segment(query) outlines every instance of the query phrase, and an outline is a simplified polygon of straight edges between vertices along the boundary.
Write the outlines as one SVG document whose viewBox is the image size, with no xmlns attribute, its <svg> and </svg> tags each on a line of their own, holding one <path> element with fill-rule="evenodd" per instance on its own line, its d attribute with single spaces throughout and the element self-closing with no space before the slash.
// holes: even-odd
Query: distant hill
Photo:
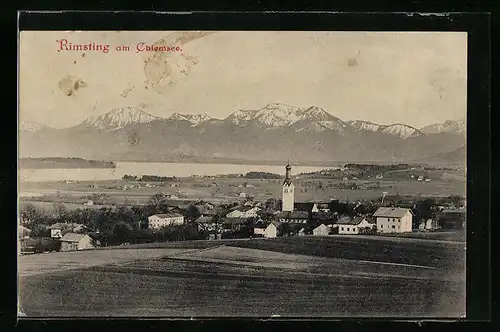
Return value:
<svg viewBox="0 0 500 332">
<path fill-rule="evenodd" d="M 466 164 L 466 147 L 464 146 L 460 148 L 449 152 L 441 153 L 426 158 L 423 160 L 427 162 L 440 163 L 444 163 L 464 165 Z"/>
<path fill-rule="evenodd" d="M 114 162 L 87 160 L 79 158 L 21 158 L 19 161 L 19 168 L 24 169 L 55 169 L 78 168 L 115 168 L 116 166 Z"/>
</svg>

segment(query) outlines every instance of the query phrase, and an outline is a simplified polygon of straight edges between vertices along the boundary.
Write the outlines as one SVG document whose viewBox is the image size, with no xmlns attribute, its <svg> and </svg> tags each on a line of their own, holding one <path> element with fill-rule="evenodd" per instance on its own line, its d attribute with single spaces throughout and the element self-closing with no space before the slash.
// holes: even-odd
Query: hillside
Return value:
<svg viewBox="0 0 500 332">
<path fill-rule="evenodd" d="M 465 165 L 466 163 L 466 147 L 464 146 L 460 148 L 449 152 L 441 153 L 434 155 L 424 159 L 424 161 L 428 162 L 437 163 L 447 163 L 452 164 Z"/>
<path fill-rule="evenodd" d="M 101 161 L 91 160 L 87 160 L 79 158 L 21 158 L 19 161 L 19 168 L 24 169 L 54 169 L 73 168 L 77 168 L 81 169 L 86 168 L 114 168 L 117 166 L 112 162 Z"/>
</svg>

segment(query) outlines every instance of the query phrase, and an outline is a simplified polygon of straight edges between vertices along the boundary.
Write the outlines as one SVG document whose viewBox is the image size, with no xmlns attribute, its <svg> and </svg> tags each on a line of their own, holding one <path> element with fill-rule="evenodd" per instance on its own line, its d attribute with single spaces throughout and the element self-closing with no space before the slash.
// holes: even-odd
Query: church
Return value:
<svg viewBox="0 0 500 332">
<path fill-rule="evenodd" d="M 282 186 L 282 211 L 287 211 L 292 212 L 294 209 L 294 186 L 292 182 L 291 175 L 291 167 L 288 162 L 285 168 L 286 172 L 285 179 Z"/>
</svg>

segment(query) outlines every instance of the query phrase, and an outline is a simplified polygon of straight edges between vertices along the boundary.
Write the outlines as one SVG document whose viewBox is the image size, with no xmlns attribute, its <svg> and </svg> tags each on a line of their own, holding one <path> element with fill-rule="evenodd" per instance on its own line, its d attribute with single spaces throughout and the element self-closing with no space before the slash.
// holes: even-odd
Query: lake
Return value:
<svg viewBox="0 0 500 332">
<path fill-rule="evenodd" d="M 66 180 L 73 181 L 94 181 L 115 180 L 120 179 L 125 175 L 141 176 L 144 175 L 152 175 L 170 177 L 188 177 L 193 175 L 214 176 L 220 174 L 244 174 L 253 171 L 257 171 L 281 174 L 285 172 L 284 166 L 266 165 L 215 164 L 189 163 L 136 162 L 135 162 L 116 162 L 116 168 L 112 169 L 97 168 L 91 169 L 19 169 L 19 180 L 22 182 L 31 182 L 62 181 Z M 292 166 L 292 173 L 295 174 L 318 171 L 327 168 L 339 168 L 337 167 L 299 166 Z"/>
</svg>

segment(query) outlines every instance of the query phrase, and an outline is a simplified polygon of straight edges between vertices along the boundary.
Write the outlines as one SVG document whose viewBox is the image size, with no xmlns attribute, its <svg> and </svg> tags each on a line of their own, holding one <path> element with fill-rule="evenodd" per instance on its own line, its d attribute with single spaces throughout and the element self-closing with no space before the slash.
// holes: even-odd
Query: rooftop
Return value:
<svg viewBox="0 0 500 332">
<path fill-rule="evenodd" d="M 165 214 L 155 214 L 149 217 L 153 217 L 155 216 L 161 218 L 169 218 L 182 217 L 182 215 L 177 213 L 169 213 Z"/>
<path fill-rule="evenodd" d="M 406 213 L 410 211 L 409 209 L 405 208 L 385 207 L 381 207 L 377 209 L 377 211 L 372 215 L 375 217 L 382 217 L 399 218 L 403 217 Z"/>
<path fill-rule="evenodd" d="M 80 241 L 88 235 L 82 234 L 70 233 L 66 233 L 61 239 L 61 241 L 66 242 L 78 242 Z"/>
</svg>

